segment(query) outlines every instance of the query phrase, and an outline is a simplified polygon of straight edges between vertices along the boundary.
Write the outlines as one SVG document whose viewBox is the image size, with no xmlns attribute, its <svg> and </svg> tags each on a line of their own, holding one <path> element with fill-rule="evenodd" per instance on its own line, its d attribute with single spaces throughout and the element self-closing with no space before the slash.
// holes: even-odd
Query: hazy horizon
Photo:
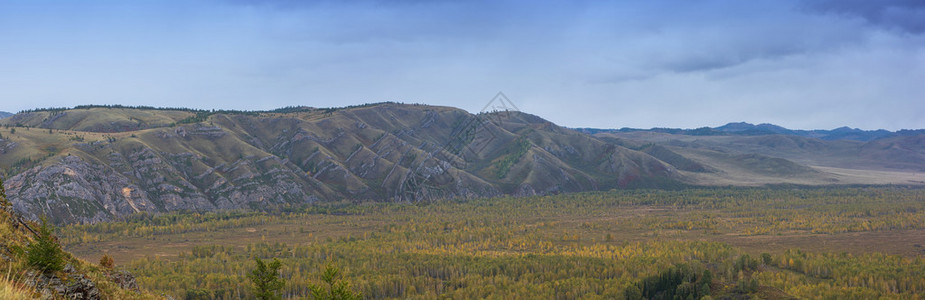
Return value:
<svg viewBox="0 0 925 300">
<path fill-rule="evenodd" d="M 754 125 L 773 125 L 782 127 L 791 130 L 833 130 L 841 128 L 858 129 L 867 131 L 886 130 L 882 128 L 859 128 L 846 125 L 830 128 L 793 128 L 781 124 L 765 123 L 757 123 L 746 121 L 731 121 L 720 124 L 699 126 L 695 127 L 666 127 L 662 126 L 648 127 L 630 127 L 626 126 L 622 127 L 592 127 L 570 126 L 562 124 L 555 124 L 564 127 L 576 129 L 602 129 L 606 130 L 613 129 L 642 129 L 646 130 L 651 129 L 696 129 L 706 127 L 714 128 L 734 123 L 746 123 Z M 30 110 L 53 109 L 59 108 L 72 109 L 78 106 L 100 106 L 109 105 L 114 106 L 122 104 L 80 104 L 75 106 L 63 107 L 39 107 L 13 112 L 0 110 L 0 112 L 5 112 L 15 114 Z M 142 105 L 132 106 L 122 105 L 128 107 L 148 107 L 172 109 L 188 109 L 193 110 L 197 109 L 208 110 L 222 110 L 225 108 L 201 108 L 179 107 L 163 107 L 147 105 Z M 372 104 L 388 102 L 393 102 L 401 104 L 417 104 L 430 105 L 422 103 L 408 103 L 393 101 L 384 101 L 382 102 L 377 102 L 350 104 L 338 107 L 344 107 L 367 104 Z M 895 130 L 888 130 L 894 132 L 901 130 L 921 130 L 925 128 L 902 128 Z M 275 108 L 258 110 L 243 110 L 246 111 L 268 111 L 285 107 L 279 107 Z M 479 113 L 479 111 L 470 111 L 466 110 L 470 113 Z M 321 109 L 330 107 L 312 107 Z M 300 106 L 309 107 L 304 105 L 293 105 L 296 107 Z M 542 118 L 547 119 L 541 115 L 536 115 Z M 521 111 L 527 114 L 531 112 Z"/>
</svg>

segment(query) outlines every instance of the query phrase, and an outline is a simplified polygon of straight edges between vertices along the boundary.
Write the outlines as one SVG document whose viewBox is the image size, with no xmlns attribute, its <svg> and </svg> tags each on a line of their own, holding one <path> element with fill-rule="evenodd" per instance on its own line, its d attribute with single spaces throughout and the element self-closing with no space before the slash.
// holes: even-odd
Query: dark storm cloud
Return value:
<svg viewBox="0 0 925 300">
<path fill-rule="evenodd" d="M 925 33 L 925 1 L 919 0 L 810 0 L 805 3 L 807 7 L 818 12 L 831 13 L 851 17 L 858 17 L 873 25 L 918 34 Z"/>
</svg>

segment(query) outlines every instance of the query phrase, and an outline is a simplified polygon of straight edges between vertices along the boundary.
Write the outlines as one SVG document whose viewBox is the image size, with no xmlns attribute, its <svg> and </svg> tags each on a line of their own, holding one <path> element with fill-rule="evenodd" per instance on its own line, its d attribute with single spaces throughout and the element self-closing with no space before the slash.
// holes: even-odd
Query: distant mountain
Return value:
<svg viewBox="0 0 925 300">
<path fill-rule="evenodd" d="M 733 133 L 745 135 L 783 134 L 796 134 L 795 131 L 784 128 L 780 126 L 765 123 L 756 125 L 739 121 L 738 123 L 729 123 L 723 126 L 718 127 L 713 129 L 722 132 L 729 133 Z"/>
<path fill-rule="evenodd" d="M 6 118 L 11 116 L 15 114 L 7 112 L 1 111 L 0 112 L 0 119 Z"/>
<path fill-rule="evenodd" d="M 609 132 L 633 132 L 642 131 L 675 134 L 695 136 L 714 136 L 729 135 L 752 136 L 781 134 L 817 138 L 825 140 L 841 140 L 870 141 L 883 138 L 912 135 L 925 134 L 925 130 L 902 130 L 894 132 L 883 130 L 863 130 L 855 128 L 842 127 L 831 130 L 793 130 L 772 124 L 760 124 L 756 125 L 744 122 L 736 122 L 713 128 L 705 127 L 694 129 L 664 128 L 641 129 L 633 128 L 609 129 L 585 128 L 575 128 L 579 131 L 590 134 Z"/>
<path fill-rule="evenodd" d="M 622 131 L 600 132 L 593 135 L 602 140 L 620 144 L 648 153 L 681 170 L 700 173 L 699 177 L 709 176 L 713 178 L 699 183 L 745 184 L 756 181 L 765 183 L 786 181 L 802 175 L 806 180 L 799 181 L 808 184 L 849 183 L 876 184 L 925 184 L 925 134 L 917 134 L 919 130 L 896 131 L 893 136 L 864 142 L 850 139 L 838 140 L 824 140 L 819 138 L 785 134 L 745 135 L 726 134 L 720 135 L 698 135 L 667 133 L 654 131 Z M 826 168 L 823 173 L 814 173 L 795 167 L 791 163 L 817 168 Z M 791 173 L 769 170 L 795 171 Z M 742 163 L 745 158 L 753 163 Z M 660 149 L 656 153 L 649 149 Z M 834 173 L 826 176 L 825 171 Z M 778 158 L 784 160 L 774 160 L 769 158 Z"/>
</svg>

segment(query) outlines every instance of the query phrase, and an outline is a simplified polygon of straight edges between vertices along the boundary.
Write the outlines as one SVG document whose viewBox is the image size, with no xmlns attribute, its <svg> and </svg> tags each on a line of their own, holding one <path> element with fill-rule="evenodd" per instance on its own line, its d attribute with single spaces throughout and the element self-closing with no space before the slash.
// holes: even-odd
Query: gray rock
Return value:
<svg viewBox="0 0 925 300">
<path fill-rule="evenodd" d="M 132 274 L 126 271 L 115 271 L 108 274 L 108 277 L 114 282 L 119 285 L 120 288 L 130 290 L 138 291 L 139 288 L 137 284 L 136 279 Z"/>
<path fill-rule="evenodd" d="M 94 282 L 85 275 L 78 273 L 69 263 L 63 270 L 65 281 L 53 274 L 46 274 L 38 272 L 31 272 L 27 273 L 26 285 L 32 287 L 40 293 L 42 299 L 55 299 L 92 300 L 101 299 L 102 295 Z"/>
</svg>

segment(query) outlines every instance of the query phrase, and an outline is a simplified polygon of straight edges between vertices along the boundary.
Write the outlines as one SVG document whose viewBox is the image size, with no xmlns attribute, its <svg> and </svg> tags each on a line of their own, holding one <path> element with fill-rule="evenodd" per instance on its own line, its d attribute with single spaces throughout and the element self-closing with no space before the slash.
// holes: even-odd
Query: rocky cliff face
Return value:
<svg viewBox="0 0 925 300">
<path fill-rule="evenodd" d="M 105 220 L 112 215 L 121 215 L 139 212 L 155 212 L 156 208 L 148 198 L 146 193 L 124 176 L 107 170 L 103 165 L 92 165 L 77 156 L 67 156 L 59 159 L 57 163 L 44 167 L 40 166 L 30 169 L 7 180 L 7 190 L 11 197 L 14 209 L 30 219 L 37 219 L 40 214 L 52 216 L 57 220 L 74 222 L 79 221 L 91 222 Z"/>
<path fill-rule="evenodd" d="M 203 115 L 199 123 L 161 125 L 146 129 L 115 133 L 119 128 L 149 128 L 120 122 L 113 129 L 87 120 L 94 114 L 120 114 L 127 110 L 99 108 L 81 112 L 84 117 L 72 127 L 47 120 L 51 115 L 18 115 L 15 122 L 30 122 L 47 127 L 4 133 L 4 162 L 23 162 L 7 181 L 9 194 L 16 210 L 33 219 L 45 214 L 57 222 L 96 222 L 138 212 L 205 211 L 228 209 L 262 209 L 292 204 L 301 205 L 319 201 L 428 201 L 439 199 L 541 194 L 671 184 L 677 179 L 670 166 L 646 154 L 561 127 L 529 114 L 510 112 L 474 115 L 455 108 L 413 105 L 381 104 L 337 110 L 301 109 L 293 112 L 223 113 Z M 109 116 L 100 119 L 133 119 Z M 75 130 L 93 127 L 96 132 Z M 66 110 L 54 116 L 67 115 Z"/>
</svg>

